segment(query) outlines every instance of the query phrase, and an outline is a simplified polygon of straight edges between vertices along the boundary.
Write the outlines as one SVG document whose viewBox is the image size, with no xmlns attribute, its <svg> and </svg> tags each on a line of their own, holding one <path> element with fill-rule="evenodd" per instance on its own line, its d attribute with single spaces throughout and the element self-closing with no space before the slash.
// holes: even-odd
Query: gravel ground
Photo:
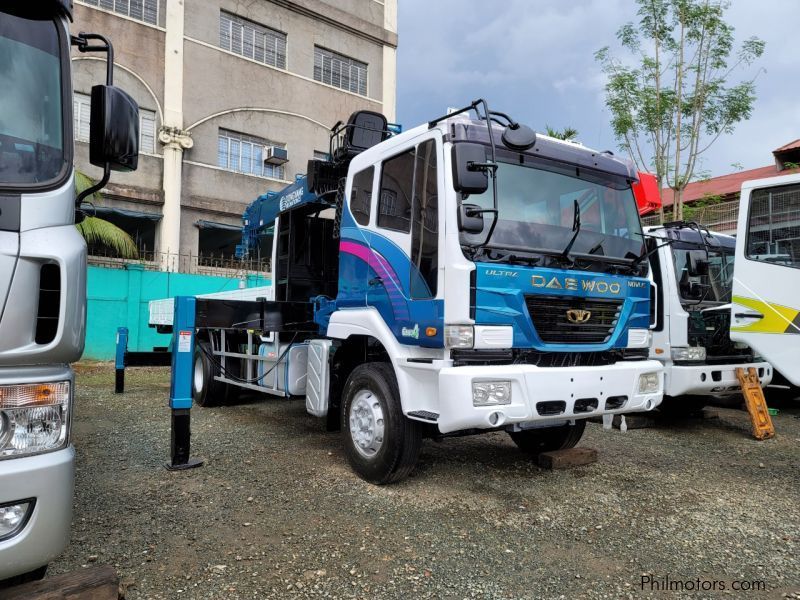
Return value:
<svg viewBox="0 0 800 600">
<path fill-rule="evenodd" d="M 168 370 L 129 369 L 125 395 L 113 395 L 113 371 L 108 365 L 79 365 L 74 437 L 78 458 L 73 537 L 67 552 L 52 565 L 50 573 L 66 572 L 94 562 L 116 566 L 127 598 L 271 598 L 294 597 L 369 598 L 573 598 L 800 597 L 800 454 L 800 403 L 784 405 L 775 421 L 778 438 L 764 442 L 751 440 L 746 413 L 719 408 L 720 418 L 665 424 L 647 430 L 607 431 L 591 423 L 580 445 L 598 448 L 601 460 L 594 465 L 553 472 L 541 470 L 519 453 L 504 433 L 426 442 L 414 476 L 396 486 L 374 487 L 358 479 L 347 466 L 338 435 L 324 432 L 321 422 L 306 415 L 302 403 L 258 398 L 233 407 L 193 410 L 193 454 L 207 459 L 202 469 L 171 473 L 162 468 L 169 449 Z M 644 575 L 663 585 L 665 579 L 724 585 L 726 592 L 676 593 L 640 585 Z M 768 592 L 731 592 L 734 581 L 764 581 Z"/>
</svg>

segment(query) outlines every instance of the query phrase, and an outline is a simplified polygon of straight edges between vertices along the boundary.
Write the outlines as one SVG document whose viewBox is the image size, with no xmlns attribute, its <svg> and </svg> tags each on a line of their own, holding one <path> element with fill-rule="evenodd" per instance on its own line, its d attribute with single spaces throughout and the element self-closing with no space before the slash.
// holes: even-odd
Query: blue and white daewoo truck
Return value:
<svg viewBox="0 0 800 600">
<path fill-rule="evenodd" d="M 341 429 L 349 462 L 361 478 L 380 484 L 400 480 L 414 468 L 423 438 L 505 431 L 529 455 L 576 445 L 590 416 L 653 410 L 662 400 L 662 365 L 648 358 L 651 289 L 641 227 L 631 186 L 638 176 L 629 161 L 538 134 L 480 102 L 399 134 L 377 113 L 359 112 L 332 130 L 330 161 L 310 160 L 308 172 L 285 190 L 260 196 L 246 211 L 241 254 L 268 253 L 272 258 L 272 285 L 195 298 L 193 398 L 200 405 L 228 401 L 243 387 L 286 398 L 304 398 L 309 414 L 326 418 L 330 429 Z M 171 300 L 151 303 L 151 323 L 164 329 L 172 326 Z"/>
</svg>

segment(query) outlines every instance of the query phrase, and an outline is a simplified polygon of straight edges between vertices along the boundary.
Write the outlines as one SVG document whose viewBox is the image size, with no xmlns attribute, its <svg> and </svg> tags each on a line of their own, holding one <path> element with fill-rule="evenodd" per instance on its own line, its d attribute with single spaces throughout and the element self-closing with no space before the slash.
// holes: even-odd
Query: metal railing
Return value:
<svg viewBox="0 0 800 600">
<path fill-rule="evenodd" d="M 735 200 L 694 208 L 691 203 L 684 205 L 684 220 L 695 221 L 711 230 L 730 234 L 736 232 L 739 207 L 739 198 Z M 661 221 L 657 212 L 641 218 L 644 226 L 660 225 Z M 667 207 L 664 214 L 664 221 L 668 222 L 672 220 L 672 207 Z"/>
<path fill-rule="evenodd" d="M 147 251 L 140 251 L 138 259 L 124 259 L 117 256 L 111 251 L 104 253 L 103 249 L 91 248 L 87 261 L 90 265 L 121 269 L 131 264 L 141 265 L 145 270 L 162 271 L 170 271 L 191 274 L 222 276 L 232 278 L 250 275 L 263 275 L 271 271 L 270 261 L 266 259 L 250 259 L 244 260 L 228 255 L 181 253 L 167 253 Z"/>
</svg>

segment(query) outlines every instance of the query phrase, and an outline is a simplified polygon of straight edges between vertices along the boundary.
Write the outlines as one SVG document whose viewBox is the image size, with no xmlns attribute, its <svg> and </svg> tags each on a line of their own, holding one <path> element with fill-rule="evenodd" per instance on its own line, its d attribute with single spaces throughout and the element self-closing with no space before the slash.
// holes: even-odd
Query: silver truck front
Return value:
<svg viewBox="0 0 800 600">
<path fill-rule="evenodd" d="M 70 39 L 66 24 L 66 7 L 58 2 L 43 3 L 34 10 L 25 2 L 11 1 L 0 6 L 0 134 L 0 580 L 41 568 L 61 552 L 68 541 L 71 517 L 75 454 L 69 440 L 75 377 L 68 363 L 78 359 L 83 349 L 86 302 L 86 246 L 75 227 L 72 170 L 72 123 L 69 57 Z"/>
</svg>

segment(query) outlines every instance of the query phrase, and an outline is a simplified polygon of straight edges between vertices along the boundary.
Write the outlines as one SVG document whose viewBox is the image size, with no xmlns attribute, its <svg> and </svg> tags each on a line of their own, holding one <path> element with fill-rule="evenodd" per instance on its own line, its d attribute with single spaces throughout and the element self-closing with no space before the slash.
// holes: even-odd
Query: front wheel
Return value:
<svg viewBox="0 0 800 600">
<path fill-rule="evenodd" d="M 345 449 L 350 465 L 359 476 L 369 482 L 380 485 L 396 482 L 406 477 L 415 466 L 420 452 L 422 436 L 420 424 L 407 418 L 402 411 L 396 378 L 391 365 L 386 363 L 366 363 L 355 368 L 348 378 L 344 386 L 341 429 L 344 437 Z"/>
<path fill-rule="evenodd" d="M 541 453 L 572 448 L 580 441 L 585 430 L 586 419 L 576 420 L 574 425 L 566 425 L 554 427 L 532 429 L 515 432 L 509 432 L 512 441 L 525 453 L 535 457 Z"/>
</svg>

